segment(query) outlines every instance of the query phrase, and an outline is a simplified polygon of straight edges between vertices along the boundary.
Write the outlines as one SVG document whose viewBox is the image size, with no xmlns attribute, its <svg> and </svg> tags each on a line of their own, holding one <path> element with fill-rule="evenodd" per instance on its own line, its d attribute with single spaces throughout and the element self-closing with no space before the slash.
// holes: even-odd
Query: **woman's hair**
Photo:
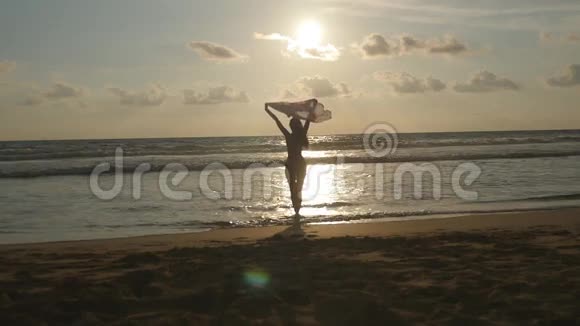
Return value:
<svg viewBox="0 0 580 326">
<path fill-rule="evenodd" d="M 308 148 L 309 144 L 305 129 L 299 119 L 293 117 L 290 121 L 290 129 L 291 127 L 293 137 L 297 137 L 302 143 L 302 147 L 304 148 Z"/>
</svg>

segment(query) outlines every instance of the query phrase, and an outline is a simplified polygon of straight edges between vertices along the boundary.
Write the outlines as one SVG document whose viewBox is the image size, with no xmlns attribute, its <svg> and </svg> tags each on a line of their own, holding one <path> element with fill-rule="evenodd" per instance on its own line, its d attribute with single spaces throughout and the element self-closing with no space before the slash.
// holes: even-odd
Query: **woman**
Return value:
<svg viewBox="0 0 580 326">
<path fill-rule="evenodd" d="M 265 110 L 276 123 L 278 127 L 283 134 L 286 140 L 288 156 L 286 163 L 286 174 L 290 189 L 292 203 L 296 216 L 299 216 L 299 212 L 301 207 L 302 198 L 302 194 L 301 194 L 305 176 L 306 176 L 306 162 L 302 155 L 302 149 L 308 147 L 307 133 L 311 122 L 307 120 L 303 126 L 299 119 L 293 117 L 290 121 L 290 125 L 291 133 L 284 127 L 275 114 L 270 111 L 267 104 L 265 106 Z"/>
</svg>

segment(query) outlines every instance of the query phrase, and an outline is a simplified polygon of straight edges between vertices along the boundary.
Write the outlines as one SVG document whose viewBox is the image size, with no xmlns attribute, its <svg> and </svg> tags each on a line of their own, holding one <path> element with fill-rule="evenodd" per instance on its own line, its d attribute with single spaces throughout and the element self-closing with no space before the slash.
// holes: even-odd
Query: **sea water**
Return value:
<svg viewBox="0 0 580 326">
<path fill-rule="evenodd" d="M 289 223 L 294 214 L 284 173 L 285 143 L 281 136 L 249 137 L 35 141 L 0 142 L 0 243 L 12 243 L 88 239 L 203 231 L 220 227 L 259 226 Z M 303 153 L 310 165 L 303 192 L 302 219 L 308 223 L 332 223 L 445 217 L 460 214 L 580 207 L 580 131 L 531 131 L 398 134 L 398 146 L 379 158 L 363 146 L 363 135 L 310 136 L 310 149 Z M 107 198 L 94 189 L 111 190 L 117 180 L 120 190 Z M 110 163 L 110 170 L 95 176 L 95 166 Z M 139 166 L 147 168 L 142 175 L 135 173 Z M 114 159 L 122 150 L 122 165 Z"/>
</svg>

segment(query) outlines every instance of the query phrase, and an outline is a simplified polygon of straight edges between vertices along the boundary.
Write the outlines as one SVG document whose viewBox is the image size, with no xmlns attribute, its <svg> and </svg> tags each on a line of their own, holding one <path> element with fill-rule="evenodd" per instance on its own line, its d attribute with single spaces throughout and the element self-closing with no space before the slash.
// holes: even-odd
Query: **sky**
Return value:
<svg viewBox="0 0 580 326">
<path fill-rule="evenodd" d="M 302 100 L 315 97 L 333 112 L 333 120 L 311 126 L 312 134 L 362 133 L 372 123 L 387 122 L 401 132 L 555 129 L 580 129 L 580 2 L 576 0 L 437 0 L 313 0 L 309 1 L 233 0 L 228 1 L 156 0 L 0 0 L 0 140 L 73 139 L 274 135 L 279 131 L 262 109 L 265 102 Z"/>
</svg>

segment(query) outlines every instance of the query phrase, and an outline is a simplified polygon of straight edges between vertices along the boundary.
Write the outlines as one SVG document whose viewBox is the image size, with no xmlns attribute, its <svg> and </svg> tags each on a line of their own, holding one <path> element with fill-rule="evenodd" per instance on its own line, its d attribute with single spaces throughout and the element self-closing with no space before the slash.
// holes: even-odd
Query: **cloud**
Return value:
<svg viewBox="0 0 580 326">
<path fill-rule="evenodd" d="M 375 33 L 371 33 L 364 38 L 361 43 L 356 43 L 352 46 L 361 54 L 363 58 L 368 59 L 416 54 L 416 53 L 431 54 L 438 54 L 457 55 L 465 53 L 469 51 L 468 46 L 458 40 L 454 37 L 449 35 L 441 38 L 423 40 L 411 35 L 404 35 L 388 38 L 382 35 Z"/>
<path fill-rule="evenodd" d="M 409 35 L 404 35 L 400 37 L 399 42 L 400 50 L 404 52 L 411 52 L 415 50 L 422 49 L 425 47 L 425 42 L 414 37 Z"/>
<path fill-rule="evenodd" d="M 62 82 L 59 82 L 54 84 L 50 90 L 44 93 L 44 97 L 50 99 L 58 99 L 73 98 L 77 98 L 83 96 L 84 92 L 83 88 L 73 86 Z"/>
<path fill-rule="evenodd" d="M 25 106 L 35 106 L 53 101 L 59 101 L 59 105 L 70 103 L 77 101 L 78 105 L 84 106 L 83 97 L 88 93 L 84 88 L 75 86 L 64 82 L 55 82 L 49 89 L 45 90 L 39 89 L 34 86 L 23 86 L 22 91 L 26 91 L 21 100 L 18 103 Z"/>
<path fill-rule="evenodd" d="M 520 89 L 519 85 L 513 81 L 507 78 L 497 76 L 493 73 L 486 71 L 482 71 L 477 73 L 467 82 L 462 83 L 460 82 L 455 84 L 453 88 L 456 92 L 465 93 L 478 93 L 498 91 L 505 90 L 516 91 Z"/>
<path fill-rule="evenodd" d="M 408 73 L 377 72 L 373 74 L 373 75 L 376 80 L 383 82 L 392 87 L 393 91 L 397 93 L 404 94 L 434 92 L 439 92 L 445 90 L 447 86 L 446 83 L 438 79 L 432 77 L 418 78 Z"/>
<path fill-rule="evenodd" d="M 254 34 L 254 38 L 258 40 L 263 40 L 282 41 L 287 41 L 291 40 L 291 38 L 287 36 L 285 36 L 279 33 L 263 34 L 264 33 L 255 32 Z"/>
<path fill-rule="evenodd" d="M 288 89 L 283 89 L 280 96 L 281 99 L 294 99 L 298 97 L 295 92 L 292 91 Z"/>
<path fill-rule="evenodd" d="M 297 94 L 307 96 L 323 98 L 324 97 L 343 97 L 350 96 L 352 92 L 346 83 L 333 83 L 327 78 L 316 75 L 312 77 L 307 76 L 299 78 L 292 86 L 296 91 L 288 90 L 284 91 L 286 95 L 294 94 L 294 97 L 297 97 Z"/>
<path fill-rule="evenodd" d="M 559 33 L 561 34 L 550 32 L 541 32 L 539 35 L 540 41 L 547 43 L 553 42 L 568 43 L 579 43 L 580 41 L 580 33 L 574 33 L 572 32 L 564 34 L 565 33 Z"/>
<path fill-rule="evenodd" d="M 540 32 L 539 37 L 540 40 L 546 42 L 554 41 L 556 37 L 555 37 L 554 33 L 550 32 Z"/>
<path fill-rule="evenodd" d="M 162 87 L 158 85 L 154 85 L 151 89 L 143 91 L 132 91 L 114 87 L 108 88 L 109 91 L 114 95 L 118 97 L 121 105 L 130 106 L 158 106 L 162 104 L 167 97 L 166 90 Z"/>
<path fill-rule="evenodd" d="M 4 61 L 0 61 L 0 74 L 8 72 L 14 69 L 16 65 L 14 62 Z"/>
<path fill-rule="evenodd" d="M 39 105 L 43 103 L 43 99 L 39 96 L 35 95 L 29 95 L 23 100 L 21 104 L 27 106 L 34 106 Z"/>
<path fill-rule="evenodd" d="M 238 90 L 228 86 L 218 86 L 210 88 L 206 93 L 197 92 L 196 90 L 187 89 L 183 91 L 184 99 L 184 104 L 189 105 L 210 105 L 226 103 L 245 103 L 249 102 L 249 98 L 246 92 Z"/>
<path fill-rule="evenodd" d="M 205 60 L 223 62 L 241 62 L 246 60 L 247 56 L 239 53 L 232 49 L 222 45 L 206 41 L 193 41 L 189 43 L 189 47 Z"/>
<path fill-rule="evenodd" d="M 580 42 L 580 34 L 578 33 L 568 33 L 565 38 L 568 42 L 572 42 L 577 43 L 575 42 Z"/>
<path fill-rule="evenodd" d="M 366 36 L 362 43 L 358 45 L 364 57 L 369 58 L 380 56 L 388 56 L 393 55 L 398 53 L 397 45 L 388 41 L 380 34 L 373 33 L 367 36 Z"/>
<path fill-rule="evenodd" d="M 7 108 L 11 107 L 31 109 L 38 106 L 49 109 L 50 108 L 55 109 L 62 113 L 61 109 L 77 109 L 86 107 L 85 100 L 90 93 L 87 89 L 69 84 L 62 81 L 54 81 L 48 84 L 42 84 L 37 82 L 10 80 L 3 81 L 0 78 L 0 106 Z"/>
<path fill-rule="evenodd" d="M 285 55 L 290 56 L 294 55 L 300 58 L 307 59 L 313 59 L 325 61 L 334 61 L 338 60 L 341 54 L 339 49 L 330 43 L 325 45 L 321 44 L 314 44 L 306 45 L 290 37 L 278 33 L 266 34 L 254 32 L 254 38 L 258 40 L 279 41 L 286 43 Z"/>
<path fill-rule="evenodd" d="M 554 76 L 546 79 L 546 83 L 550 86 L 555 87 L 571 87 L 580 85 L 580 64 L 573 64 L 568 66 L 566 70 L 558 76 Z"/>
<path fill-rule="evenodd" d="M 451 54 L 452 55 L 463 53 L 468 50 L 467 46 L 463 43 L 460 42 L 455 38 L 451 36 L 447 36 L 442 39 L 437 39 L 429 41 L 426 48 L 431 53 Z"/>
</svg>

